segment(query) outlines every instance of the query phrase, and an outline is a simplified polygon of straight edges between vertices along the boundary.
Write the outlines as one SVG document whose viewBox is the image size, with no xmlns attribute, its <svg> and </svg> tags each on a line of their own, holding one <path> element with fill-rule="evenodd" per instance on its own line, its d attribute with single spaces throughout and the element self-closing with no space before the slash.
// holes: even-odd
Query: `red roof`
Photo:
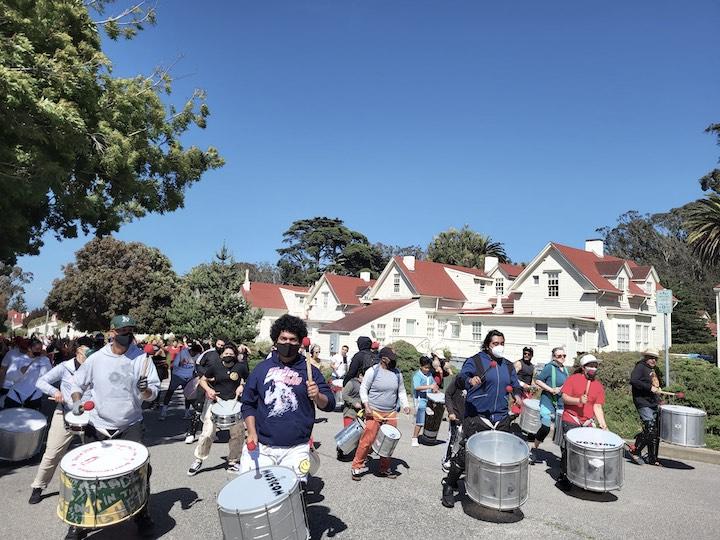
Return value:
<svg viewBox="0 0 720 540">
<path fill-rule="evenodd" d="M 478 276 L 485 277 L 485 273 L 478 269 L 418 260 L 415 261 L 415 269 L 411 272 L 404 263 L 402 256 L 395 256 L 394 260 L 407 278 L 418 295 L 437 297 L 453 300 L 465 301 L 466 297 L 445 270 L 450 269 Z"/>
<path fill-rule="evenodd" d="M 400 300 L 377 300 L 366 306 L 354 310 L 341 319 L 327 324 L 323 326 L 318 330 L 321 332 L 350 332 L 367 324 L 375 320 L 380 317 L 392 312 L 413 302 L 413 299 L 404 299 Z"/>
<path fill-rule="evenodd" d="M 519 265 L 515 265 L 507 263 L 501 263 L 498 265 L 502 271 L 510 278 L 515 279 L 525 268 L 525 266 Z"/>
<path fill-rule="evenodd" d="M 246 301 L 254 308 L 274 309 L 287 310 L 288 308 L 281 293 L 281 289 L 284 289 L 296 292 L 308 292 L 308 288 L 304 287 L 289 285 L 258 282 L 252 282 L 250 286 L 250 290 L 241 289 L 242 294 Z"/>
<path fill-rule="evenodd" d="M 343 276 L 327 273 L 324 276 L 340 304 L 349 305 L 361 305 L 360 298 L 375 282 L 375 280 L 365 281 L 360 278 L 349 276 Z"/>
<path fill-rule="evenodd" d="M 9 310 L 7 313 L 7 320 L 11 321 L 13 325 L 18 325 L 22 324 L 23 321 L 25 317 L 26 316 L 22 313 L 18 312 L 15 310 Z"/>
</svg>

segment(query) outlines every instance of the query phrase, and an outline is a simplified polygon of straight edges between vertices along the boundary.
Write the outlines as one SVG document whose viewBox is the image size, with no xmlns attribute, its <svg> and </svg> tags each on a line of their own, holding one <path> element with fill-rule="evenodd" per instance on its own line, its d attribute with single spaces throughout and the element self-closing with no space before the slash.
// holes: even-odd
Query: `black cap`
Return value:
<svg viewBox="0 0 720 540">
<path fill-rule="evenodd" d="M 529 352 L 531 355 L 535 353 L 531 347 L 524 347 L 522 351 L 524 355 L 525 352 Z"/>
<path fill-rule="evenodd" d="M 393 350 L 389 347 L 385 347 L 379 350 L 379 357 L 382 358 L 387 358 L 390 360 L 396 360 L 397 356 Z"/>
</svg>

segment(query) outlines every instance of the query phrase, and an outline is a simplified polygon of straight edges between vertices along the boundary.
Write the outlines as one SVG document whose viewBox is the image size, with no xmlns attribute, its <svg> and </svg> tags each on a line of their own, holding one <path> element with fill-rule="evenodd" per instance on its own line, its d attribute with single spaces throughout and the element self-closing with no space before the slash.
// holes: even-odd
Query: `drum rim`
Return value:
<svg viewBox="0 0 720 540">
<path fill-rule="evenodd" d="M 443 392 L 433 392 L 431 393 L 427 393 L 427 399 L 436 403 L 440 403 L 444 404 L 445 400 L 445 393 Z M 442 398 L 440 398 L 434 399 L 433 396 L 442 396 Z"/>
<path fill-rule="evenodd" d="M 567 431 L 564 435 L 567 442 L 584 449 L 597 451 L 601 450 L 606 451 L 613 451 L 622 448 L 626 442 L 617 434 L 611 431 L 608 431 L 588 426 L 583 426 L 576 428 Z M 583 431 L 587 433 L 596 432 L 607 434 L 612 434 L 617 438 L 616 442 L 616 446 L 601 448 L 596 448 L 580 445 L 578 441 L 574 441 L 571 437 L 578 437 L 582 431 L 573 435 L 573 433 L 579 430 L 593 430 L 591 431 Z"/>
<path fill-rule="evenodd" d="M 702 417 L 707 417 L 707 412 L 703 410 L 698 408 L 681 405 L 664 404 L 660 406 L 661 411 L 666 411 L 669 413 L 681 415 L 685 416 Z"/>
<path fill-rule="evenodd" d="M 141 443 L 133 441 L 118 439 L 114 440 L 101 441 L 96 441 L 79 446 L 69 451 L 63 456 L 58 465 L 59 469 L 73 479 L 82 480 L 112 479 L 124 476 L 141 468 L 150 461 L 150 451 L 146 446 Z M 142 447 L 148 454 L 141 464 L 125 472 L 110 476 L 78 476 L 72 473 L 68 473 L 63 467 L 63 463 L 72 453 L 90 445 L 94 445 L 97 447 L 101 447 L 102 443 L 115 442 L 130 443 Z"/>
<path fill-rule="evenodd" d="M 148 456 L 144 462 L 138 466 L 124 473 L 116 474 L 117 475 L 103 476 L 81 477 L 74 474 L 70 473 L 63 469 L 61 465 L 58 468 L 60 469 L 60 473 L 72 479 L 77 480 L 85 481 L 86 480 L 109 480 L 118 478 L 123 477 L 136 472 L 148 465 L 149 465 L 150 457 Z"/>
<path fill-rule="evenodd" d="M 530 449 L 526 442 L 515 435 L 505 432 L 494 430 L 488 430 L 475 433 L 469 437 L 466 443 L 466 449 L 467 455 L 480 462 L 495 466 L 496 467 L 508 467 L 521 464 L 529 459 Z M 510 462 L 498 463 L 480 457 L 472 453 L 469 449 L 470 440 L 478 435 L 488 434 L 489 433 L 502 433 L 513 438 L 518 440 L 520 443 L 524 443 L 528 453 L 520 460 Z"/>
<path fill-rule="evenodd" d="M 25 413 L 30 412 L 34 418 L 30 418 L 30 420 L 40 420 L 44 421 L 44 425 L 35 429 L 32 429 L 28 431 L 15 431 L 2 426 L 0 426 L 0 432 L 13 433 L 34 433 L 47 428 L 48 424 L 47 417 L 39 411 L 25 407 L 17 407 L 13 408 L 0 410 L 0 420 L 3 415 L 8 416 L 19 413 Z M 12 423 L 10 427 L 16 427 Z"/>
<path fill-rule="evenodd" d="M 293 492 L 300 489 L 300 482 L 295 471 L 291 468 L 278 465 L 271 465 L 273 466 L 261 467 L 259 469 L 260 471 L 270 469 L 283 469 L 289 472 L 294 481 L 292 489 L 286 492 L 286 497 L 272 500 L 277 504 L 265 504 L 246 510 L 228 509 L 220 505 L 219 499 L 222 492 L 234 482 L 246 475 L 253 475 L 257 472 L 254 468 L 251 470 L 241 474 L 223 486 L 217 496 L 216 503 L 218 510 L 231 515 L 240 515 L 253 514 L 260 510 L 274 508 L 288 499 Z"/>
<path fill-rule="evenodd" d="M 392 440 L 400 440 L 402 435 L 402 432 L 396 427 L 389 424 L 383 424 L 378 431 L 378 434 L 382 432 L 385 436 L 386 437 Z M 392 433 L 396 433 L 399 435 L 397 438 L 391 437 L 386 433 L 385 434 L 384 428 L 387 428 L 393 430 Z"/>
</svg>

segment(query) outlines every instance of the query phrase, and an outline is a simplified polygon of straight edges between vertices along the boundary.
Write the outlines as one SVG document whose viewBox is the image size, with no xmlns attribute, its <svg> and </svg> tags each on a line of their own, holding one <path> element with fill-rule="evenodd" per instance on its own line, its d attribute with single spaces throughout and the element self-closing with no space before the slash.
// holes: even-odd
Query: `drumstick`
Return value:
<svg viewBox="0 0 720 540">
<path fill-rule="evenodd" d="M 664 395 L 675 397 L 680 398 L 678 399 L 683 399 L 685 396 L 684 392 L 673 392 L 663 391 L 661 390 L 657 393 Z"/>
<path fill-rule="evenodd" d="M 149 365 L 150 360 L 150 356 L 146 354 L 146 358 L 145 358 L 143 367 L 142 376 L 145 377 L 147 376 L 147 373 Z"/>
</svg>

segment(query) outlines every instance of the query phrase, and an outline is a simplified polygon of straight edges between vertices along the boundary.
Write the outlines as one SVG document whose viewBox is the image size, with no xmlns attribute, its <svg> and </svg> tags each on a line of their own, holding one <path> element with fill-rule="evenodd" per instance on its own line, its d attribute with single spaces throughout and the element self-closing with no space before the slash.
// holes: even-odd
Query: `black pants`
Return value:
<svg viewBox="0 0 720 540">
<path fill-rule="evenodd" d="M 458 481 L 465 469 L 466 455 L 466 443 L 469 438 L 476 433 L 493 429 L 479 416 L 465 417 L 462 424 L 463 430 L 463 438 L 460 443 L 458 451 L 451 459 L 450 470 L 447 476 L 443 481 L 444 484 L 456 487 Z M 498 423 L 495 429 L 498 431 L 513 433 L 520 437 L 521 433 L 519 427 L 511 422 L 514 417 L 507 415 Z"/>
<path fill-rule="evenodd" d="M 205 403 L 205 393 L 200 389 L 198 389 L 197 395 L 201 396 L 198 399 L 192 400 L 191 405 L 193 409 L 193 414 L 189 420 L 188 427 L 186 435 L 188 436 L 192 435 L 194 438 L 202 419 L 202 413 Z"/>
<path fill-rule="evenodd" d="M 655 464 L 658 459 L 660 438 L 659 437 L 659 417 L 657 408 L 653 408 L 653 418 L 644 417 L 641 413 L 642 431 L 636 435 L 635 442 L 635 451 L 636 455 L 640 456 L 642 450 L 647 446 L 648 454 L 647 463 Z"/>
<path fill-rule="evenodd" d="M 550 429 L 550 426 L 546 426 L 542 424 L 537 433 L 533 436 L 533 440 L 542 443 L 545 439 L 549 433 Z"/>
</svg>

